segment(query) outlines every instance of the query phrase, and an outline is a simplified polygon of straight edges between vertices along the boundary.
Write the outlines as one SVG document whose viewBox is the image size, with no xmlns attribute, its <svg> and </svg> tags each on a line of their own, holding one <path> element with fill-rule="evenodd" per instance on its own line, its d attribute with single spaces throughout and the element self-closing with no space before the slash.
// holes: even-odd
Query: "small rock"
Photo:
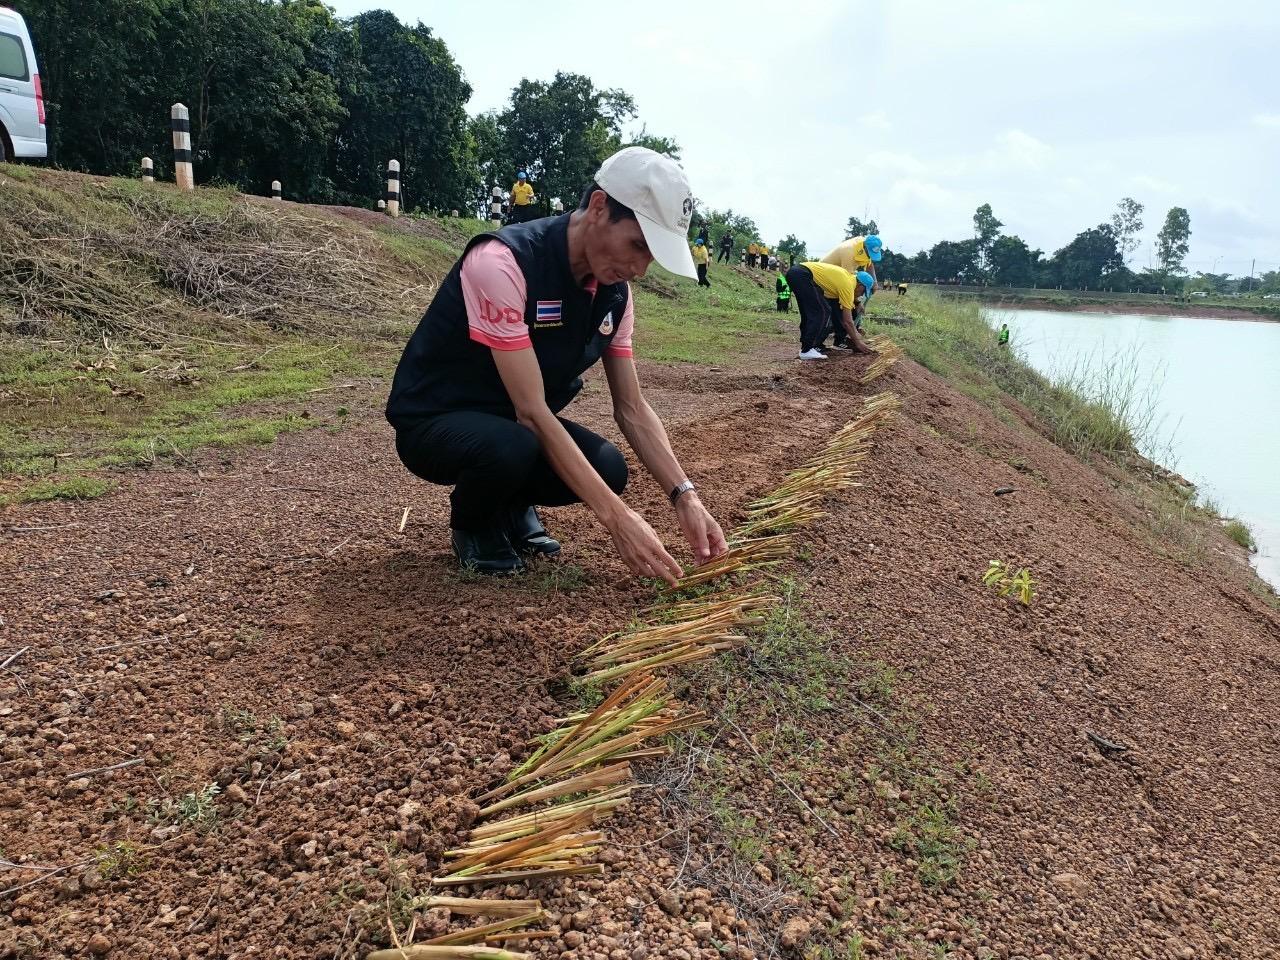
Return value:
<svg viewBox="0 0 1280 960">
<path fill-rule="evenodd" d="M 658 904 L 665 912 L 672 916 L 679 916 L 681 909 L 679 896 L 673 890 L 665 890 L 658 898 Z"/>
<path fill-rule="evenodd" d="M 1053 882 L 1074 897 L 1082 898 L 1087 896 L 1089 892 L 1089 884 L 1078 874 L 1070 872 L 1063 872 L 1055 875 L 1051 878 Z"/>
<path fill-rule="evenodd" d="M 396 701 L 389 709 L 388 713 L 390 717 L 395 717 L 405 710 L 405 703 L 402 701 Z"/>
<path fill-rule="evenodd" d="M 96 956 L 102 956 L 108 953 L 112 950 L 113 946 L 112 942 L 105 936 L 100 933 L 96 933 L 90 938 L 87 944 L 87 948 L 90 953 Z"/>
<path fill-rule="evenodd" d="M 781 932 L 780 943 L 784 948 L 795 949 L 802 946 L 808 940 L 811 930 L 810 924 L 802 918 L 794 917 L 785 924 Z"/>
<path fill-rule="evenodd" d="M 574 930 L 570 930 L 562 934 L 562 939 L 566 947 L 572 949 L 576 949 L 582 945 L 584 938 L 581 932 Z"/>
<path fill-rule="evenodd" d="M 348 721 L 338 721 L 335 725 L 335 729 L 338 734 L 345 739 L 352 739 L 356 734 L 356 728 L 354 724 Z"/>
<path fill-rule="evenodd" d="M 708 943 L 712 940 L 713 932 L 712 924 L 706 920 L 693 924 L 692 928 L 692 932 L 695 938 L 701 943 Z"/>
<path fill-rule="evenodd" d="M 223 794 L 234 803 L 247 804 L 249 799 L 245 791 L 240 784 L 233 782 L 226 787 Z"/>
</svg>

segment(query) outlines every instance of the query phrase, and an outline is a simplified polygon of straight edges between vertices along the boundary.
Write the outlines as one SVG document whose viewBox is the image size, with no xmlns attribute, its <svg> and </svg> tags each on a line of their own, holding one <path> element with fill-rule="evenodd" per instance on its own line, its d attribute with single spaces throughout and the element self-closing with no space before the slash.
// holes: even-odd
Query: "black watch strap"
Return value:
<svg viewBox="0 0 1280 960">
<path fill-rule="evenodd" d="M 685 480 L 670 491 L 669 496 L 671 502 L 673 506 L 684 493 L 692 491 L 696 489 L 693 483 L 689 480 Z"/>
</svg>

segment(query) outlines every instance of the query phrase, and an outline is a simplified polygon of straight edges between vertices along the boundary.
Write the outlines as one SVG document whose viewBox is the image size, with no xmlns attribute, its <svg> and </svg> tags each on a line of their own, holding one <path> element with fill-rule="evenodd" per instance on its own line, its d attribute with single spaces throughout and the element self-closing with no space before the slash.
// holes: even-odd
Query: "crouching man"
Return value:
<svg viewBox="0 0 1280 960">
<path fill-rule="evenodd" d="M 654 258 L 671 272 L 693 279 L 696 275 L 686 238 L 694 200 L 680 165 L 654 151 L 632 146 L 607 158 L 574 212 L 516 225 L 474 238 L 446 278 L 408 344 L 396 372 L 385 414 L 396 430 L 396 450 L 407 469 L 428 482 L 451 487 L 451 544 L 460 564 L 477 571 L 498 574 L 519 571 L 529 555 L 555 556 L 561 545 L 547 533 L 535 508 L 584 502 L 611 534 L 616 550 L 633 573 L 674 582 L 682 569 L 646 521 L 620 499 L 629 477 L 622 453 L 608 440 L 560 415 L 582 387 L 581 373 L 602 361 L 617 423 L 641 462 L 668 495 L 697 564 L 726 551 L 724 535 L 675 457 L 664 427 L 641 393 L 632 354 L 634 310 L 629 281 L 643 276 Z"/>
</svg>

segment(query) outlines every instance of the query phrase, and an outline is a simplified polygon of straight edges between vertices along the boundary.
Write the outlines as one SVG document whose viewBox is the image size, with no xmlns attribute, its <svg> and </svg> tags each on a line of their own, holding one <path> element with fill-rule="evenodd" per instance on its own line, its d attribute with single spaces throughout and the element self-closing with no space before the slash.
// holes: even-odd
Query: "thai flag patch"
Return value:
<svg viewBox="0 0 1280 960">
<path fill-rule="evenodd" d="M 559 325 L 562 321 L 562 301 L 536 301 L 536 311 L 535 326 Z"/>
</svg>

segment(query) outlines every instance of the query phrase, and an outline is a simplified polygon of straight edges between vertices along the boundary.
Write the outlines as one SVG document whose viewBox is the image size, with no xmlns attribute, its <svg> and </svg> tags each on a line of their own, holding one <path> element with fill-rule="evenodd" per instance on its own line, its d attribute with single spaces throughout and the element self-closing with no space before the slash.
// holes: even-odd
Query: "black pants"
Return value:
<svg viewBox="0 0 1280 960">
<path fill-rule="evenodd" d="M 451 495 L 451 528 L 477 532 L 492 527 L 509 507 L 564 506 L 580 500 L 558 475 L 544 456 L 534 432 L 512 419 L 483 412 L 455 411 L 397 426 L 396 447 L 401 460 L 412 473 L 431 483 L 455 487 Z M 572 421 L 558 418 L 594 469 L 615 493 L 622 494 L 629 474 L 622 453 L 614 444 Z"/>
<path fill-rule="evenodd" d="M 827 298 L 826 303 L 828 310 L 829 321 L 820 342 L 825 341 L 828 332 L 833 333 L 833 344 L 838 345 L 844 344 L 848 339 L 841 320 L 841 309 L 838 300 Z"/>
<path fill-rule="evenodd" d="M 535 204 L 527 204 L 523 205 L 512 205 L 509 220 L 513 223 L 521 223 L 538 218 L 538 215 Z"/>
<path fill-rule="evenodd" d="M 800 264 L 787 271 L 785 278 L 792 292 L 792 298 L 797 301 L 800 317 L 801 353 L 818 346 L 825 332 L 828 322 L 828 308 L 826 300 L 815 283 L 809 269 Z"/>
<path fill-rule="evenodd" d="M 790 312 L 790 298 L 778 298 L 776 302 L 776 307 L 778 312 Z"/>
<path fill-rule="evenodd" d="M 719 250 L 716 261 L 717 263 L 730 261 L 731 251 L 731 247 L 721 247 Z"/>
<path fill-rule="evenodd" d="M 699 286 L 711 287 L 711 285 L 707 277 L 708 268 L 707 264 L 700 263 L 696 265 L 698 281 Z"/>
</svg>

